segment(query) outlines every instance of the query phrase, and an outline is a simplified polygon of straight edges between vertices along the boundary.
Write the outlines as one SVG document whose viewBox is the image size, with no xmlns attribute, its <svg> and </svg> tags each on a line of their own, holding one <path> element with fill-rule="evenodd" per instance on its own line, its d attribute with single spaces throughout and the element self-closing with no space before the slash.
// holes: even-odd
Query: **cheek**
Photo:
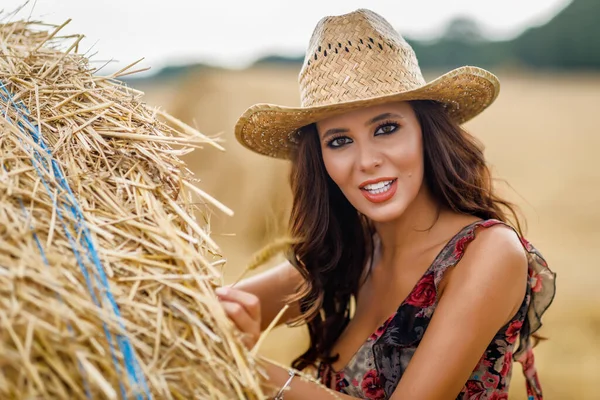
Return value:
<svg viewBox="0 0 600 400">
<path fill-rule="evenodd" d="M 424 167 L 423 158 L 421 154 L 412 154 L 405 159 L 402 168 L 405 172 L 405 175 L 408 181 L 412 184 L 420 184 L 424 177 Z"/>
<path fill-rule="evenodd" d="M 410 139 L 389 148 L 390 158 L 403 177 L 410 181 L 419 182 L 423 177 L 423 170 L 424 164 L 422 144 L 419 136 L 413 135 Z"/>
<path fill-rule="evenodd" d="M 342 156 L 338 154 L 332 154 L 332 151 L 327 149 L 323 149 L 323 161 L 326 171 L 330 177 L 338 186 L 343 187 L 350 179 L 351 172 L 352 168 L 351 164 L 347 158 Z"/>
</svg>

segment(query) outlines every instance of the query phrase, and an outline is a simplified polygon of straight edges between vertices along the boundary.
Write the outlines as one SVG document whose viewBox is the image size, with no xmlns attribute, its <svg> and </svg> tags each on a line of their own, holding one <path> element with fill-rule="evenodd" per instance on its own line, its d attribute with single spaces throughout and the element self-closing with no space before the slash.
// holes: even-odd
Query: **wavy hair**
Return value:
<svg viewBox="0 0 600 400">
<path fill-rule="evenodd" d="M 300 302 L 301 315 L 290 323 L 307 322 L 310 339 L 309 349 L 293 361 L 292 367 L 301 370 L 320 361 L 331 363 L 338 359 L 338 355 L 329 355 L 334 343 L 349 323 L 351 299 L 357 294 L 368 260 L 372 259 L 374 230 L 368 220 L 353 207 L 327 173 L 322 158 L 321 148 L 315 123 L 301 129 L 298 145 L 293 153 L 290 180 L 293 196 L 293 203 L 289 224 L 290 234 L 297 239 L 288 258 L 304 277 L 304 284 L 290 300 Z M 484 219 L 497 219 L 512 225 L 521 233 L 521 225 L 514 205 L 503 199 L 494 192 L 491 174 L 483 156 L 483 145 L 451 119 L 440 102 L 429 101 L 410 101 L 420 125 L 423 137 L 424 181 L 438 205 L 457 212 L 468 214 Z"/>
</svg>

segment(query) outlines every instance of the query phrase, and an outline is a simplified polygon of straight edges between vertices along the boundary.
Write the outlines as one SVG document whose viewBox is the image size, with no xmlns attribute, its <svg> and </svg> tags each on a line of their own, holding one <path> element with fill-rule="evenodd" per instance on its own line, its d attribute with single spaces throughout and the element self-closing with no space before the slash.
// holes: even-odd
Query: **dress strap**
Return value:
<svg viewBox="0 0 600 400">
<path fill-rule="evenodd" d="M 528 298 L 527 311 L 523 325 L 520 332 L 519 346 L 513 356 L 513 361 L 519 362 L 522 366 L 526 381 L 528 400 L 542 400 L 542 392 L 534 361 L 534 357 L 531 342 L 531 335 L 541 327 L 541 317 L 552 302 L 555 294 L 555 282 L 556 274 L 550 270 L 545 260 L 540 253 L 511 226 L 501 221 L 493 219 L 478 221 L 464 228 L 448 244 L 434 266 L 434 282 L 437 289 L 447 269 L 456 265 L 460 261 L 469 243 L 473 241 L 479 229 L 486 228 L 497 225 L 504 225 L 510 228 L 515 232 L 527 254 L 528 264 L 528 285 L 526 294 Z"/>
<path fill-rule="evenodd" d="M 455 266 L 462 258 L 468 244 L 475 239 L 476 230 L 481 227 L 487 227 L 504 223 L 498 220 L 479 220 L 464 227 L 453 237 L 450 240 L 437 256 L 431 267 L 435 274 L 435 287 L 438 288 L 446 270 L 451 267 Z"/>
<path fill-rule="evenodd" d="M 533 350 L 529 344 L 528 349 L 522 353 L 520 357 L 516 360 L 521 364 L 525 379 L 527 395 L 529 400 L 543 400 L 542 390 L 537 371 L 535 367 L 535 363 Z"/>
</svg>

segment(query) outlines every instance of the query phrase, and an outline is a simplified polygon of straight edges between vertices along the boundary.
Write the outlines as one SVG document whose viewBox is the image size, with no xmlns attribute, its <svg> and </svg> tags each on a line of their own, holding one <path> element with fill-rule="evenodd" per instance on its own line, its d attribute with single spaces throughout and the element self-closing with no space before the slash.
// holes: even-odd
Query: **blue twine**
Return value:
<svg viewBox="0 0 600 400">
<path fill-rule="evenodd" d="M 36 233 L 32 225 L 30 225 L 30 229 L 32 232 L 33 237 L 42 258 L 46 267 L 49 267 L 49 263 L 42 246 Z M 87 375 L 83 368 L 83 367 L 78 359 L 78 368 L 82 376 L 84 385 L 85 392 L 88 399 L 92 399 L 89 383 L 86 377 Z M 21 198 L 19 198 L 19 203 L 25 217 L 28 218 L 28 213 L 25 207 Z M 75 334 L 70 323 L 67 323 L 67 328 L 71 334 Z M 64 304 L 61 296 L 56 292 L 56 296 L 60 302 Z M 5 171 L 7 171 L 6 167 L 4 166 Z"/>
<path fill-rule="evenodd" d="M 32 232 L 33 237 L 37 247 L 43 260 L 45 265 L 49 268 L 49 263 L 39 239 L 38 235 L 36 234 L 31 223 L 29 227 Z M 91 398 L 91 391 L 89 385 L 89 383 L 86 378 L 86 374 L 79 360 L 78 361 L 78 367 L 82 376 L 85 390 L 87 398 Z M 23 213 L 26 218 L 28 217 L 28 213 L 25 207 L 21 198 L 19 198 L 19 203 Z M 74 332 L 70 323 L 67 323 L 67 328 L 72 335 Z M 60 302 L 64 304 L 61 296 L 56 292 L 56 296 Z M 8 171 L 5 165 L 3 165 L 4 170 L 8 172 Z"/>
<path fill-rule="evenodd" d="M 95 294 L 86 268 L 81 259 L 74 240 L 69 231 L 60 208 L 57 208 L 57 214 L 65 231 L 67 237 L 84 277 L 89 291 L 96 306 L 101 307 Z M 109 345 L 113 363 L 117 371 L 117 376 L 120 376 L 120 369 L 112 342 L 113 342 L 112 336 L 105 323 L 103 321 L 103 328 Z M 54 203 L 57 204 L 55 196 L 51 190 L 34 160 L 32 159 L 32 163 L 46 190 L 51 197 Z M 47 165 L 41 157 L 37 150 L 33 149 L 35 160 L 48 170 Z M 124 398 L 126 398 L 125 388 L 120 380 L 119 382 L 121 392 Z M 18 125 L 21 130 L 25 132 L 23 125 L 19 121 Z M 0 99 L 7 100 L 4 96 L 0 95 Z M 0 83 L 2 89 L 6 88 Z M 6 118 L 10 121 L 9 117 L 7 115 Z"/>
<path fill-rule="evenodd" d="M 70 204 L 65 201 L 60 204 L 67 209 L 76 222 L 74 231 L 82 234 L 83 243 L 82 247 L 87 248 L 87 258 L 96 266 L 96 282 L 102 286 L 101 293 L 110 305 L 118 320 L 120 327 L 125 330 L 118 307 L 110 289 L 106 275 L 100 261 L 88 229 L 84 222 L 83 214 L 56 160 L 52 158 L 52 154 L 42 139 L 40 131 L 27 118 L 30 113 L 23 103 L 19 100 L 19 104 L 15 103 L 10 93 L 1 81 L 0 88 L 5 92 L 7 97 L 0 94 L 0 98 L 10 103 L 28 126 L 28 130 L 36 143 L 50 156 L 53 174 L 60 186 L 66 193 Z M 142 387 L 148 399 L 152 398 L 144 376 L 134 353 L 133 347 L 128 337 L 118 334 L 116 338 L 124 360 L 125 367 L 129 380 Z M 68 229 L 60 208 L 57 207 L 57 214 L 62 224 L 72 249 L 85 279 L 88 290 L 96 306 L 101 307 L 96 295 L 85 265 L 77 248 L 76 243 Z M 44 178 L 42 173 L 34 161 L 42 165 L 46 172 L 50 172 L 50 167 L 45 158 L 41 156 L 37 150 L 33 149 L 34 157 L 31 161 L 46 190 L 56 204 L 56 199 Z M 113 346 L 113 338 L 107 326 L 104 322 L 103 327 L 110 348 L 113 361 L 118 375 L 120 375 L 120 369 Z M 126 398 L 124 384 L 119 380 L 119 384 L 123 398 Z M 22 132 L 27 132 L 26 128 L 19 120 L 18 125 Z M 142 394 L 138 392 L 135 398 L 143 399 Z M 6 111 L 4 116 L 8 119 Z"/>
<path fill-rule="evenodd" d="M 111 292 L 104 272 L 86 226 L 83 223 L 83 215 L 68 185 L 56 160 L 51 159 L 52 168 L 55 176 L 61 188 L 67 192 L 71 204 L 67 207 L 77 222 L 76 226 L 81 229 L 85 243 L 88 249 L 88 259 L 94 263 L 101 280 L 100 284 L 104 287 L 103 293 L 119 319 L 121 315 Z M 128 338 L 117 334 L 117 343 L 123 355 L 128 377 L 134 382 L 143 386 L 149 398 L 151 397 L 143 375 L 137 361 L 134 357 L 133 349 Z M 57 213 L 62 223 L 79 265 L 85 278 L 88 289 L 96 305 L 100 308 L 100 304 L 96 296 L 84 263 L 79 252 L 76 247 L 76 243 L 68 230 L 62 214 L 58 208 Z M 50 151 L 42 140 L 38 131 L 19 111 L 19 106 L 9 97 L 12 105 L 21 115 L 29 127 L 35 142 L 50 155 Z M 102 324 L 109 343 L 114 364 L 119 375 L 120 371 L 112 345 L 112 336 L 106 325 Z M 45 170 L 49 172 L 49 167 L 45 159 L 34 149 L 36 161 L 43 165 Z M 41 171 L 34 165 L 49 195 L 56 201 L 52 192 L 43 178 Z M 124 399 L 125 397 L 125 390 L 121 382 L 119 382 Z M 19 122 L 19 128 L 25 132 L 25 127 Z M 1 88 L 10 96 L 3 84 Z M 118 324 L 124 329 L 121 319 Z M 136 398 L 141 399 L 141 394 L 137 394 Z M 99 277 L 95 276 L 97 283 Z M 25 113 L 29 113 L 25 107 Z"/>
</svg>

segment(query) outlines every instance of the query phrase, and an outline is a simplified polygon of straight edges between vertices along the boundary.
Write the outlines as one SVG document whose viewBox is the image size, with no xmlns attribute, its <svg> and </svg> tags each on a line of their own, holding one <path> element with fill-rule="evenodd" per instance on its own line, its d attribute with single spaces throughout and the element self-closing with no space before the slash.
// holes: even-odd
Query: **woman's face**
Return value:
<svg viewBox="0 0 600 400">
<path fill-rule="evenodd" d="M 415 199 L 421 188 L 423 182 L 424 170 L 422 136 L 421 128 L 412 108 L 408 102 L 397 102 L 370 107 L 322 120 L 317 123 L 324 164 L 329 175 L 356 209 L 374 222 L 387 222 L 400 217 Z"/>
</svg>

